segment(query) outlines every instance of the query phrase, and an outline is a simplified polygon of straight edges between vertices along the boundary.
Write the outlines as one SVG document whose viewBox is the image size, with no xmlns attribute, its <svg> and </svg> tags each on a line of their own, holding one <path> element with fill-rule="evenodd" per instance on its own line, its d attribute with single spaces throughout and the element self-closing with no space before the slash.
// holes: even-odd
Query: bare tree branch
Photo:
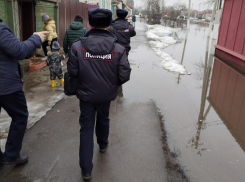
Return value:
<svg viewBox="0 0 245 182">
<path fill-rule="evenodd" d="M 160 4 L 160 0 L 145 0 L 145 11 L 144 11 L 146 14 L 148 18 L 148 23 L 154 23 L 152 24 L 156 23 L 157 19 L 156 21 L 155 15 L 158 13 L 160 13 L 161 6 Z"/>
</svg>

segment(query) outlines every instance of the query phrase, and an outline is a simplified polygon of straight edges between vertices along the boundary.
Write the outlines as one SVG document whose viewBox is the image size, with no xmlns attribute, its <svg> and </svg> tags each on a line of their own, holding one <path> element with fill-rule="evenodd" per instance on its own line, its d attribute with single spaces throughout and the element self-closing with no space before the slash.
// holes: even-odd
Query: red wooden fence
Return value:
<svg viewBox="0 0 245 182">
<path fill-rule="evenodd" d="M 224 4 L 223 13 L 220 28 L 218 43 L 215 47 L 225 52 L 226 53 L 230 54 L 237 58 L 238 58 L 242 61 L 245 61 L 245 1 L 243 0 L 226 0 Z"/>
<path fill-rule="evenodd" d="M 61 46 L 63 46 L 63 40 L 67 29 L 74 20 L 75 16 L 78 14 L 80 14 L 83 18 L 83 24 L 86 29 L 89 30 L 92 28 L 89 26 L 88 17 L 88 9 L 99 7 L 96 5 L 91 5 L 75 1 L 69 0 L 62 0 L 60 4 L 59 5 L 59 41 Z"/>
</svg>

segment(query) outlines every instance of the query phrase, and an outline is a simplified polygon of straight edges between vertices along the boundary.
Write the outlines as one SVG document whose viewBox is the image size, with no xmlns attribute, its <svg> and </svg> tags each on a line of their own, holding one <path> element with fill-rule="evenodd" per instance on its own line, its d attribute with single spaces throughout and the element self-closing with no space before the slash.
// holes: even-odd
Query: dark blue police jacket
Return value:
<svg viewBox="0 0 245 182">
<path fill-rule="evenodd" d="M 122 45 L 126 48 L 130 49 L 130 38 L 135 36 L 136 34 L 134 27 L 125 19 L 119 18 L 113 21 L 112 22 L 110 27 L 109 30 L 111 32 L 117 37 L 118 43 Z"/>
<path fill-rule="evenodd" d="M 0 22 L 0 95 L 6 95 L 22 90 L 23 82 L 22 80 L 23 76 L 22 70 L 18 60 L 22 60 L 29 56 L 34 52 L 36 48 L 40 48 L 42 43 L 40 37 L 36 35 L 31 36 L 27 41 L 21 42 L 17 39 L 13 33 L 7 26 Z"/>
<path fill-rule="evenodd" d="M 128 60 L 125 48 L 116 42 L 116 38 L 113 34 L 108 31 L 102 30 L 91 30 L 85 34 L 85 36 L 74 43 L 71 49 L 71 53 L 67 64 L 69 75 L 78 77 L 78 85 L 77 96 L 80 100 L 91 103 L 101 103 L 111 101 L 115 99 L 117 95 L 119 86 L 127 82 L 130 78 L 131 69 Z"/>
</svg>

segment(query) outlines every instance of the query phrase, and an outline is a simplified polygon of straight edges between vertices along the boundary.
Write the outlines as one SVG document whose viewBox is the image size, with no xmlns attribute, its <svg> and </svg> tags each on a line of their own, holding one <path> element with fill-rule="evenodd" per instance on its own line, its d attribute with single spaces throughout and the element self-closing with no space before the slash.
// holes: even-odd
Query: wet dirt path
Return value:
<svg viewBox="0 0 245 182">
<path fill-rule="evenodd" d="M 99 149 L 95 139 L 94 150 L 94 159 L 93 178 L 90 182 L 122 182 L 127 181 L 142 182 L 146 181 L 163 182 L 167 182 L 167 173 L 165 169 L 165 160 L 162 148 L 160 122 L 156 107 L 154 103 L 150 101 L 149 102 L 129 104 L 125 101 L 123 97 L 118 97 L 111 105 L 110 117 L 111 122 L 109 142 L 110 140 L 108 151 L 104 154 L 99 153 Z M 41 120 L 37 122 L 35 126 L 28 130 L 25 136 L 22 153 L 29 155 L 29 161 L 26 165 L 18 167 L 16 166 L 6 166 L 0 167 L 0 182 L 76 182 L 83 181 L 81 175 L 81 170 L 79 166 L 79 124 L 78 120 L 79 116 L 79 103 L 76 97 L 68 97 L 58 102 Z"/>
</svg>

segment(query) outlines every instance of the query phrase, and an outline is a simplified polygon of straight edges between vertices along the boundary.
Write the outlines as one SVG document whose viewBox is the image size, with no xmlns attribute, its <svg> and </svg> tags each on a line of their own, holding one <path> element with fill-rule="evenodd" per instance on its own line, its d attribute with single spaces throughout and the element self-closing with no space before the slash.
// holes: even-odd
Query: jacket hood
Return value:
<svg viewBox="0 0 245 182">
<path fill-rule="evenodd" d="M 85 49 L 88 51 L 92 54 L 99 55 L 103 55 L 108 54 L 113 51 L 113 48 L 114 50 L 116 40 L 117 40 L 114 34 L 110 33 L 109 31 L 103 30 L 94 30 L 92 29 L 84 35 L 84 37 L 80 39 Z"/>
<path fill-rule="evenodd" d="M 83 24 L 81 22 L 75 21 L 71 23 L 70 28 L 70 29 L 74 30 L 78 30 L 82 28 L 83 28 Z"/>
<path fill-rule="evenodd" d="M 116 29 L 119 30 L 124 30 L 128 28 L 130 23 L 125 19 L 119 18 L 115 20 L 114 20 L 111 25 Z"/>
</svg>

